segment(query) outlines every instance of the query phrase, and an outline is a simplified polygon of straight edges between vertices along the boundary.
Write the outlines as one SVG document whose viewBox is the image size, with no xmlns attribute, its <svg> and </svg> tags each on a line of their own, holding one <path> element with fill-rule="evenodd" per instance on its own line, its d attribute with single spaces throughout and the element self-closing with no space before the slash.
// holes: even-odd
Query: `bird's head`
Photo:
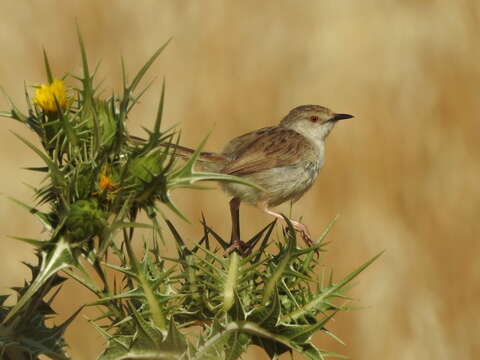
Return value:
<svg viewBox="0 0 480 360">
<path fill-rule="evenodd" d="M 279 125 L 294 130 L 315 142 L 323 142 L 329 134 L 336 123 L 340 120 L 352 118 L 353 116 L 348 114 L 336 113 L 325 107 L 318 105 L 303 105 L 295 108 L 288 113 L 283 119 Z"/>
</svg>

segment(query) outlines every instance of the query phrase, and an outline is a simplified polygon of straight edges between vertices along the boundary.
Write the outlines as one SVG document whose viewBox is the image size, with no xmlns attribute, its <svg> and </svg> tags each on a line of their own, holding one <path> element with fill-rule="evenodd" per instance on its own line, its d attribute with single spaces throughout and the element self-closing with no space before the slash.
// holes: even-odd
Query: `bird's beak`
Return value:
<svg viewBox="0 0 480 360">
<path fill-rule="evenodd" d="M 335 114 L 331 120 L 333 121 L 337 121 L 347 119 L 352 118 L 355 116 L 348 114 L 343 114 L 339 113 L 341 114 Z"/>
</svg>

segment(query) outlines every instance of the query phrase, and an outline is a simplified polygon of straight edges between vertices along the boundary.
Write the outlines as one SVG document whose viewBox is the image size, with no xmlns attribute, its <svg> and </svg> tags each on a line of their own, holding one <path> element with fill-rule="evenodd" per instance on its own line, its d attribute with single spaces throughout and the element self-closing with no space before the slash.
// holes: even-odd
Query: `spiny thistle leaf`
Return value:
<svg viewBox="0 0 480 360">
<path fill-rule="evenodd" d="M 346 276 L 343 280 L 336 284 L 331 286 L 326 290 L 320 293 L 310 301 L 299 309 L 292 312 L 293 313 L 286 314 L 282 317 L 282 321 L 287 321 L 294 320 L 302 316 L 307 315 L 310 311 L 314 311 L 321 305 L 322 305 L 327 298 L 334 295 L 336 291 L 340 290 L 371 264 L 379 257 L 384 253 L 381 252 L 365 263 L 357 269 Z"/>
<path fill-rule="evenodd" d="M 287 238 L 287 247 L 281 259 L 272 274 L 270 278 L 266 284 L 264 289 L 263 304 L 266 304 L 270 298 L 276 286 L 282 275 L 287 269 L 296 248 L 296 235 L 292 225 L 289 220 L 285 217 L 288 225 Z"/>
<path fill-rule="evenodd" d="M 22 202 L 14 198 L 9 197 L 10 200 L 14 201 L 14 202 L 30 212 L 32 214 L 36 216 L 44 226 L 46 231 L 51 231 L 54 229 L 55 225 L 54 223 L 51 215 L 47 213 L 41 211 Z"/>
<path fill-rule="evenodd" d="M 57 273 L 62 269 L 75 264 L 76 262 L 69 243 L 62 237 L 55 245 L 55 246 L 50 252 L 42 251 L 42 257 L 41 266 L 39 272 L 30 285 L 27 290 L 20 298 L 14 306 L 10 309 L 8 313 L 2 321 L 2 324 L 7 324 L 30 299 L 31 297 L 35 295 L 40 288 L 49 278 Z"/>
<path fill-rule="evenodd" d="M 284 346 L 285 348 L 290 349 L 301 350 L 301 348 L 287 339 L 279 335 L 275 335 L 253 322 L 245 321 L 233 321 L 226 324 L 222 331 L 219 331 L 207 341 L 199 347 L 196 353 L 192 356 L 191 360 L 205 360 L 213 359 L 211 352 L 218 345 L 227 342 L 229 337 L 234 333 L 238 332 L 256 336 L 256 337 L 274 342 Z"/>
<path fill-rule="evenodd" d="M 46 73 L 48 82 L 51 83 L 52 83 L 54 79 L 52 73 L 48 58 L 47 54 L 45 49 L 43 49 L 43 53 L 44 63 Z"/>
<path fill-rule="evenodd" d="M 0 116 L 12 118 L 21 122 L 26 123 L 27 123 L 27 121 L 28 117 L 19 110 L 10 98 L 6 93 L 3 88 L 0 87 L 0 89 L 8 103 L 9 103 L 11 110 L 8 112 L 3 111 Z"/>
<path fill-rule="evenodd" d="M 18 134 L 12 133 L 31 149 L 45 162 L 48 167 L 50 171 L 50 175 L 55 185 L 59 186 L 64 184 L 64 179 L 62 173 L 55 162 L 53 161 L 39 149 L 34 145 L 30 142 Z"/>
<path fill-rule="evenodd" d="M 48 242 L 44 241 L 28 238 L 13 236 L 9 236 L 13 239 L 15 239 L 24 242 L 33 246 L 40 249 L 40 248 L 44 247 L 47 243 Z"/>
<path fill-rule="evenodd" d="M 60 325 L 47 327 L 45 323 L 54 313 L 50 306 L 53 299 L 58 293 L 58 291 L 52 295 L 48 303 L 42 299 L 50 289 L 57 286 L 66 279 L 55 276 L 38 288 L 36 292 L 29 297 L 16 320 L 0 325 L 0 353 L 4 359 L 39 359 L 39 355 L 45 355 L 52 359 L 61 360 L 66 360 L 69 358 L 65 352 L 65 342 L 63 336 L 66 329 L 73 320 L 78 314 L 79 310 L 73 314 Z M 0 318 L 3 318 L 12 308 L 3 304 L 7 297 L 3 296 L 1 301 L 0 310 Z M 41 263 L 35 266 L 28 264 L 26 265 L 31 269 L 33 278 L 37 277 L 41 270 Z M 24 287 L 15 290 L 23 297 L 28 291 L 30 285 L 28 282 Z"/>
<path fill-rule="evenodd" d="M 243 178 L 225 174 L 200 171 L 194 170 L 194 166 L 209 136 L 206 136 L 196 149 L 192 155 L 182 167 L 168 175 L 168 189 L 174 189 L 178 187 L 186 187 L 199 181 L 224 181 L 233 182 L 253 187 L 264 192 L 265 190 L 253 182 L 246 180 Z"/>
</svg>

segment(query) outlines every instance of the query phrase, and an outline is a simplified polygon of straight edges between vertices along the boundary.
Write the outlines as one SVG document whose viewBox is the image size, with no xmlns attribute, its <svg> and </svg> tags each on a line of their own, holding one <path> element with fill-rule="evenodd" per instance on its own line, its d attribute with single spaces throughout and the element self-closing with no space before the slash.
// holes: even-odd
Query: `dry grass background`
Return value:
<svg viewBox="0 0 480 360">
<path fill-rule="evenodd" d="M 480 275 L 479 257 L 480 172 L 479 120 L 480 108 L 480 4 L 477 0 L 341 1 L 97 1 L 0 1 L 0 83 L 18 104 L 23 101 L 23 80 L 30 84 L 44 81 L 41 50 L 45 45 L 57 74 L 80 70 L 74 22 L 77 17 L 92 60 L 102 59 L 101 72 L 106 80 L 104 88 L 119 87 L 120 55 L 124 54 L 131 75 L 166 38 L 174 39 L 150 75 L 167 76 L 166 125 L 181 123 L 184 145 L 196 146 L 211 128 L 215 128 L 207 147 L 216 151 L 231 137 L 251 129 L 276 123 L 292 106 L 314 102 L 357 117 L 340 124 L 329 138 L 326 165 L 313 189 L 293 207 L 296 216 L 302 215 L 315 235 L 339 212 L 342 216 L 330 236 L 332 242 L 326 261 L 335 267 L 337 276 L 343 275 L 384 248 L 385 255 L 364 273 L 353 293 L 367 309 L 339 315 L 332 329 L 346 341 L 346 347 L 321 338 L 315 339 L 322 346 L 358 359 L 474 359 L 480 350 Z M 5 235 L 34 236 L 41 226 L 15 205 L 4 198 L 0 202 L 1 289 L 21 283 L 28 274 L 19 261 L 32 260 L 31 248 L 7 239 Z M 19 168 L 38 164 L 38 159 L 10 134 L 10 129 L 32 137 L 19 123 L 4 118 L 0 132 L 1 192 L 29 202 L 32 196 L 22 182 L 36 184 L 41 179 Z M 184 235 L 194 240 L 199 232 L 200 211 L 205 211 L 210 224 L 226 235 L 229 231 L 227 198 L 219 190 L 200 192 L 182 190 L 175 192 L 176 200 L 194 224 L 182 225 Z M 73 359 L 94 359 L 103 345 L 99 337 L 80 316 L 67 334 Z M 158 80 L 130 121 L 132 131 L 141 135 L 140 126 L 151 125 L 161 85 Z M 64 318 L 89 296 L 84 290 L 70 284 L 55 306 Z M 271 219 L 246 206 L 242 213 L 243 233 L 251 233 Z M 265 359 L 265 355 L 254 349 L 244 359 Z"/>
</svg>

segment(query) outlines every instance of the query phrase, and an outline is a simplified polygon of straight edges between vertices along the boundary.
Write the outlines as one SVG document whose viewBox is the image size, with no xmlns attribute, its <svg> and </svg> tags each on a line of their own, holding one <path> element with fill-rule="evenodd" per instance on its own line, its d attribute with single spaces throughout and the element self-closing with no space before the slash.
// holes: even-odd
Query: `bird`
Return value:
<svg viewBox="0 0 480 360">
<path fill-rule="evenodd" d="M 325 141 L 338 121 L 354 117 L 350 114 L 338 113 L 319 105 L 302 105 L 294 108 L 276 125 L 255 130 L 234 138 L 227 143 L 221 152 L 201 152 L 197 161 L 196 167 L 201 170 L 237 176 L 257 184 L 261 189 L 240 183 L 221 181 L 221 188 L 232 197 L 230 201 L 230 209 L 232 220 L 232 230 L 230 250 L 241 250 L 245 245 L 240 238 L 239 213 L 240 202 L 254 205 L 262 211 L 274 217 L 283 219 L 283 215 L 271 209 L 288 201 L 296 202 L 311 188 L 324 164 L 325 156 Z M 309 246 L 313 243 L 308 226 L 298 221 L 289 219 L 295 230 L 299 232 L 305 243 Z M 195 150 L 179 145 L 174 146 L 176 155 L 188 159 Z"/>
</svg>

